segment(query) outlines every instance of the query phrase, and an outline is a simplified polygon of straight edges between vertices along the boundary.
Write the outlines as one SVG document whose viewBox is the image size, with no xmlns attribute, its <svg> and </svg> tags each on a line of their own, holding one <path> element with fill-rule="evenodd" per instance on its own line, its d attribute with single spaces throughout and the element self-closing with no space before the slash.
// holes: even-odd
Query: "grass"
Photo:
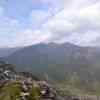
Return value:
<svg viewBox="0 0 100 100">
<path fill-rule="evenodd" d="M 8 84 L 0 89 L 0 100 L 16 100 L 17 97 L 20 96 L 21 88 L 20 89 L 20 84 L 12 83 L 10 84 Z"/>
<path fill-rule="evenodd" d="M 0 89 L 0 100 L 15 100 L 20 97 L 21 89 L 21 85 L 17 82 L 13 83 L 10 83 Z M 30 93 L 29 98 L 28 100 L 37 100 L 39 99 L 35 98 L 39 96 L 39 90 L 36 88 L 32 87 L 29 91 L 29 95 Z"/>
<path fill-rule="evenodd" d="M 73 84 L 75 83 L 71 84 L 68 82 L 64 81 L 62 82 L 57 82 L 57 85 L 56 86 L 59 94 L 63 96 L 72 95 L 77 95 L 75 96 L 79 95 L 83 95 L 81 96 L 86 95 L 91 95 L 100 96 L 100 84 L 99 83 L 94 85 L 95 86 L 90 86 L 90 87 L 83 85 L 82 85 L 78 83 L 79 84 Z"/>
</svg>

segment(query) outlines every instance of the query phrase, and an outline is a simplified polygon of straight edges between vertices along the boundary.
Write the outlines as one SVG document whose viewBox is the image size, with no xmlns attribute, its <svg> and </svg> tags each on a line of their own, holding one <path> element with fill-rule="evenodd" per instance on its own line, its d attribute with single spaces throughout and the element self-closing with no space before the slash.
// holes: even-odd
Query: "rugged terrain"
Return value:
<svg viewBox="0 0 100 100">
<path fill-rule="evenodd" d="M 55 98 L 58 100 L 60 99 L 57 99 L 60 96 L 58 95 L 57 94 L 56 89 L 54 89 L 52 85 L 51 85 L 47 82 L 43 80 L 40 80 L 36 77 L 31 74 L 32 73 L 26 72 L 16 72 L 13 65 L 2 62 L 0 62 L 0 100 L 54 100 Z"/>
<path fill-rule="evenodd" d="M 80 80 L 77 79 L 79 78 L 75 76 L 73 77 L 72 77 L 70 81 L 66 81 L 68 80 L 62 82 L 60 81 L 53 82 L 49 80 L 42 80 L 36 76 L 29 72 L 19 72 L 15 70 L 15 66 L 14 66 L 11 64 L 6 63 L 2 61 L 0 63 L 0 100 L 99 100 L 100 98 L 100 87 L 99 83 L 95 82 L 96 83 L 96 87 L 94 88 L 95 87 L 84 86 L 85 84 L 84 85 L 80 84 Z"/>
</svg>

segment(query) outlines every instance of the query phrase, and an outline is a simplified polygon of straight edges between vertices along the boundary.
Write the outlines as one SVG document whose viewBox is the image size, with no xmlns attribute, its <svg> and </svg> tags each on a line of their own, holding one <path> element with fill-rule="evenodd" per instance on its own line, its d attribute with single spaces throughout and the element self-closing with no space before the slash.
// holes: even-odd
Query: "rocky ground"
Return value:
<svg viewBox="0 0 100 100">
<path fill-rule="evenodd" d="M 3 99 L 1 100 L 55 100 L 60 98 L 60 100 L 62 99 L 57 95 L 57 93 L 55 89 L 54 89 L 52 85 L 51 85 L 47 82 L 43 80 L 39 80 L 38 78 L 34 76 L 30 73 L 28 72 L 20 72 L 20 73 L 15 71 L 14 66 L 11 65 L 4 62 L 1 62 L 0 65 L 0 100 Z M 12 96 L 12 99 L 11 98 Z"/>
<path fill-rule="evenodd" d="M 80 95 L 70 95 L 66 93 L 64 94 L 67 94 L 63 96 L 59 94 L 58 90 L 58 86 L 57 88 L 53 83 L 52 86 L 49 82 L 42 80 L 41 80 L 31 74 L 32 73 L 26 72 L 16 72 L 14 68 L 15 67 L 11 65 L 4 62 L 0 62 L 0 100 L 100 100 L 100 97 L 99 96 L 83 95 L 84 96 Z"/>
</svg>

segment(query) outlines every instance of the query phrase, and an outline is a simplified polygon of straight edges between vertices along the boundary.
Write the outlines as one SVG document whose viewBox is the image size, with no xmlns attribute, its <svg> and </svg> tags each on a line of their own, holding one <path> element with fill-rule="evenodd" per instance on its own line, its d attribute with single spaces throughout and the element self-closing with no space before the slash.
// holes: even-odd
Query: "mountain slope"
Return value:
<svg viewBox="0 0 100 100">
<path fill-rule="evenodd" d="M 20 48 L 0 48 L 0 57 L 3 57 L 8 56 L 15 52 L 15 51 L 19 49 Z"/>
<path fill-rule="evenodd" d="M 46 72 L 49 76 L 50 77 L 56 79 L 65 79 L 69 74 L 69 76 L 74 74 L 75 71 L 81 78 L 82 79 L 90 79 L 90 80 L 94 78 L 99 78 L 98 75 L 100 71 L 100 52 L 98 48 L 80 47 L 69 43 L 59 44 L 54 43 L 51 43 L 47 44 L 41 44 L 33 45 L 28 47 L 22 48 L 24 49 L 19 50 L 7 57 L 8 62 L 14 64 L 18 66 L 17 69 L 20 70 L 27 70 L 35 73 L 40 75 L 42 74 L 46 74 Z"/>
</svg>

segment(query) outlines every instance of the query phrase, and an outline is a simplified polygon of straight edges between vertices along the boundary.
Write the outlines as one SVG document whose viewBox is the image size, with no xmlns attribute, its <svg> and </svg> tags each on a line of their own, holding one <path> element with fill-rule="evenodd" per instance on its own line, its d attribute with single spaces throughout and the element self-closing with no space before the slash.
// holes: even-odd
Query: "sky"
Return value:
<svg viewBox="0 0 100 100">
<path fill-rule="evenodd" d="M 77 45 L 84 46 L 100 46 L 100 0 L 0 0 L 0 47 L 11 47 L 26 46 L 34 44 L 44 42 L 42 43 L 55 42 L 59 43 L 68 42 L 73 43 Z"/>
</svg>

